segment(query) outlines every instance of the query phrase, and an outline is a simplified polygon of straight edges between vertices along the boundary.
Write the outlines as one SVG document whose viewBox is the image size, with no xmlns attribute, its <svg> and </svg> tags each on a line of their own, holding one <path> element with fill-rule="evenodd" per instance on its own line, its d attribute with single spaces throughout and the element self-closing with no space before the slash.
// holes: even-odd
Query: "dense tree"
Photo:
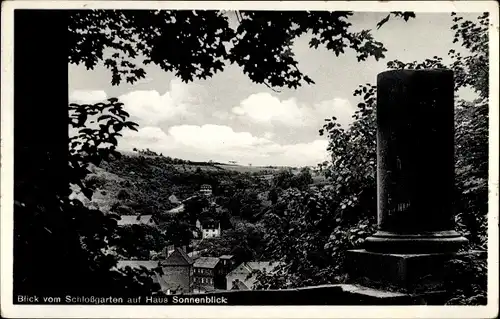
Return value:
<svg viewBox="0 0 500 319">
<path fill-rule="evenodd" d="M 272 183 L 274 187 L 283 189 L 287 189 L 291 187 L 292 187 L 292 181 L 294 176 L 291 170 L 292 169 L 281 169 L 277 174 L 273 175 L 273 178 Z"/>
<path fill-rule="evenodd" d="M 224 254 L 233 254 L 235 263 L 238 264 L 245 262 L 259 260 L 263 254 L 264 242 L 264 229 L 262 225 L 241 222 L 234 225 L 233 229 L 223 231 L 221 236 L 216 238 L 207 239 L 201 242 L 197 249 L 203 251 L 202 255 L 207 256 L 220 256 Z"/>
<path fill-rule="evenodd" d="M 292 187 L 294 187 L 300 189 L 305 189 L 310 186 L 313 182 L 312 176 L 310 168 L 306 167 L 300 169 L 300 172 L 296 175 L 294 177 L 292 181 Z"/>
<path fill-rule="evenodd" d="M 284 169 L 280 170 L 277 174 L 274 174 L 272 183 L 274 188 L 285 190 L 289 188 L 297 188 L 302 190 L 306 189 L 309 185 L 313 183 L 313 181 L 310 169 L 307 167 L 305 167 L 300 170 L 298 174 L 294 174 L 291 168 Z"/>
<path fill-rule="evenodd" d="M 127 260 L 132 259 L 143 260 L 147 260 L 151 259 L 153 253 L 162 251 L 168 243 L 166 235 L 161 229 L 156 226 L 144 225 L 126 225 L 118 228 L 113 237 L 109 240 L 109 244 L 120 257 L 121 258 Z"/>
<path fill-rule="evenodd" d="M 171 10 L 84 10 L 72 12 L 69 27 L 69 63 L 82 64 L 91 70 L 101 61 L 112 73 L 112 83 L 117 86 L 123 80 L 133 83 L 147 74 L 136 62 L 140 61 L 144 65 L 152 63 L 167 71 L 171 71 L 187 83 L 195 78 L 206 79 L 224 69 L 226 62 L 237 64 L 252 81 L 272 87 L 285 87 L 296 88 L 304 83 L 314 83 L 312 79 L 300 71 L 291 46 L 296 38 L 308 32 L 313 33 L 309 44 L 311 48 L 318 48 L 321 44 L 338 56 L 348 50 L 356 52 L 359 62 L 371 57 L 377 59 L 384 58 L 385 46 L 373 38 L 370 30 L 355 32 L 350 30 L 349 18 L 354 13 L 345 11 L 242 11 L 238 12 Z M 379 28 L 393 16 L 407 20 L 415 15 L 410 12 L 391 12 L 387 17 L 378 23 Z M 234 30 L 229 23 L 228 14 L 234 14 L 238 21 L 238 26 Z M 106 56 L 106 48 L 113 52 Z"/>
<path fill-rule="evenodd" d="M 110 251 L 109 243 L 117 233 L 117 216 L 113 214 L 105 214 L 99 210 L 86 208 L 79 200 L 69 199 L 70 185 L 60 193 L 50 189 L 40 188 L 38 183 L 28 183 L 23 180 L 16 180 L 15 215 L 14 260 L 23 261 L 17 264 L 14 271 L 14 294 L 45 295 L 56 295 L 64 294 L 102 296 L 117 295 L 148 295 L 158 290 L 159 286 L 153 283 L 149 272 L 144 269 L 136 271 L 130 269 L 124 270 L 116 269 L 116 255 Z M 121 156 L 115 149 L 117 142 L 116 138 L 124 128 L 134 129 L 137 124 L 127 121 L 128 114 L 122 109 L 122 104 L 115 99 L 110 99 L 105 102 L 92 105 L 70 104 L 69 109 L 70 125 L 74 133 L 69 142 L 69 165 L 68 176 L 71 183 L 78 186 L 84 195 L 91 199 L 96 182 L 85 178 L 91 172 L 89 168 L 90 164 L 99 165 L 103 160 Z M 71 280 L 59 280 L 54 278 L 71 278 Z"/>
</svg>

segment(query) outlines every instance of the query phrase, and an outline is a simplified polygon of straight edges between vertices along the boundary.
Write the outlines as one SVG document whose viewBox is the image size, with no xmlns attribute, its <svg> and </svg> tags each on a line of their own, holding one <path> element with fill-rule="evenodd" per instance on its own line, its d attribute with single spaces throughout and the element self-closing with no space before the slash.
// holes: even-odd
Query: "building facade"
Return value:
<svg viewBox="0 0 500 319">
<path fill-rule="evenodd" d="M 193 266 L 194 262 L 187 254 L 184 248 L 176 247 L 172 253 L 164 260 L 160 262 L 163 272 L 162 280 L 165 282 L 165 285 L 172 294 L 188 293 L 192 291 Z"/>
<path fill-rule="evenodd" d="M 212 186 L 208 184 L 203 184 L 205 185 L 201 185 L 200 190 L 201 193 L 205 196 L 212 196 Z"/>
<path fill-rule="evenodd" d="M 199 233 L 195 232 L 192 233 L 195 235 L 195 238 L 199 238 L 201 235 L 201 239 L 220 237 L 221 233 L 221 230 L 220 223 L 210 222 L 200 222 L 198 219 L 196 222 L 196 226 L 199 231 Z"/>
<path fill-rule="evenodd" d="M 220 259 L 216 257 L 199 257 L 193 265 L 193 284 L 194 292 L 208 292 L 216 290 L 216 278 L 220 268 Z"/>
</svg>

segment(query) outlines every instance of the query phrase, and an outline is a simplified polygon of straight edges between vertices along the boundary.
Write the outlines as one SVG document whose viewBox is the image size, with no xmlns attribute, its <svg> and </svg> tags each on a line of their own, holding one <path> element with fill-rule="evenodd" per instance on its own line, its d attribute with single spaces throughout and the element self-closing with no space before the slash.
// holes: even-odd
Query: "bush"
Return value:
<svg viewBox="0 0 500 319">
<path fill-rule="evenodd" d="M 106 183 L 106 179 L 103 177 L 96 174 L 90 174 L 85 177 L 85 182 L 88 188 L 92 189 L 94 190 L 103 187 Z"/>
<path fill-rule="evenodd" d="M 472 254 L 468 254 L 450 261 L 447 265 L 445 274 L 449 275 L 445 279 L 446 289 L 452 293 L 450 297 L 446 302 L 446 305 L 487 305 L 487 260 L 486 256 L 477 256 Z"/>
<path fill-rule="evenodd" d="M 118 193 L 117 194 L 117 198 L 120 200 L 125 200 L 130 199 L 130 195 L 128 191 L 125 189 L 120 189 Z"/>
<path fill-rule="evenodd" d="M 120 206 L 116 207 L 114 211 L 120 215 L 135 215 L 135 213 L 130 207 L 121 205 L 123 206 Z"/>
</svg>

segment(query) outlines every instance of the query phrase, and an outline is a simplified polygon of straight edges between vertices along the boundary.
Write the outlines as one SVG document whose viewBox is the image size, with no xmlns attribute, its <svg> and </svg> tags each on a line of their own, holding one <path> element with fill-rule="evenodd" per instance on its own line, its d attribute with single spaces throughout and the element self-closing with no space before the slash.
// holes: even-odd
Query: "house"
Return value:
<svg viewBox="0 0 500 319">
<path fill-rule="evenodd" d="M 191 286 L 193 275 L 193 266 L 194 262 L 187 254 L 185 248 L 176 247 L 170 255 L 164 260 L 160 262 L 163 272 L 162 278 L 165 282 L 165 284 L 172 294 L 187 293 L 192 291 Z"/>
<path fill-rule="evenodd" d="M 249 290 L 249 288 L 242 282 L 238 280 L 237 278 L 233 280 L 231 290 Z"/>
<path fill-rule="evenodd" d="M 212 194 L 212 186 L 207 184 L 203 184 L 202 186 L 201 184 L 200 191 L 201 193 L 206 196 L 211 196 Z"/>
<path fill-rule="evenodd" d="M 116 221 L 119 226 L 132 225 L 147 225 L 154 226 L 158 225 L 158 224 L 156 220 L 153 216 L 154 215 L 122 215 L 120 220 Z"/>
<path fill-rule="evenodd" d="M 167 211 L 168 214 L 174 214 L 179 213 L 184 211 L 185 207 L 185 205 L 184 204 L 180 204 L 180 205 Z"/>
<path fill-rule="evenodd" d="M 216 257 L 199 257 L 195 262 L 193 266 L 193 274 L 194 272 L 193 280 L 193 286 L 195 292 L 208 292 L 213 291 L 217 288 L 215 284 L 217 275 L 219 275 L 220 263 L 220 259 Z M 226 287 L 220 287 L 223 289 Z"/>
<path fill-rule="evenodd" d="M 196 291 L 201 292 L 207 292 L 217 290 L 226 290 L 227 286 L 226 279 L 226 275 L 233 269 L 234 261 L 234 255 L 223 255 L 219 257 L 198 257 L 193 265 L 194 279 L 194 286 Z"/>
<path fill-rule="evenodd" d="M 200 220 L 196 220 L 196 227 L 199 231 L 201 234 L 201 239 L 220 237 L 221 233 L 221 230 L 220 223 L 205 221 L 204 222 L 200 222 Z M 200 236 L 197 232 L 193 232 L 196 238 Z"/>
<path fill-rule="evenodd" d="M 280 263 L 278 262 L 262 261 L 260 262 L 246 262 L 242 263 L 234 269 L 227 274 L 226 279 L 226 284 L 227 290 L 231 290 L 235 287 L 238 287 L 239 290 L 252 290 L 256 279 L 256 275 L 252 273 L 258 270 L 262 272 L 273 272 Z"/>
<path fill-rule="evenodd" d="M 176 207 L 171 209 L 166 212 L 168 214 L 174 214 L 184 212 L 185 208 L 185 207 L 184 203 L 198 196 L 196 194 L 195 196 L 191 196 L 179 202 L 180 204 Z M 174 196 L 173 194 L 171 197 Z"/>
<path fill-rule="evenodd" d="M 176 204 L 176 205 L 181 203 L 181 202 L 173 193 L 168 199 L 171 204 Z"/>
<path fill-rule="evenodd" d="M 165 260 L 168 256 L 174 252 L 175 248 L 176 247 L 172 244 L 170 244 L 166 246 L 165 247 L 162 251 L 161 254 Z"/>
<path fill-rule="evenodd" d="M 159 261 L 155 260 L 122 260 L 117 262 L 116 269 L 124 269 L 127 267 L 134 269 L 139 269 L 143 267 L 149 270 L 153 270 L 156 268 L 160 267 Z M 171 294 L 170 287 L 159 272 L 154 271 L 153 282 L 157 283 L 161 286 L 161 291 L 167 294 Z"/>
</svg>

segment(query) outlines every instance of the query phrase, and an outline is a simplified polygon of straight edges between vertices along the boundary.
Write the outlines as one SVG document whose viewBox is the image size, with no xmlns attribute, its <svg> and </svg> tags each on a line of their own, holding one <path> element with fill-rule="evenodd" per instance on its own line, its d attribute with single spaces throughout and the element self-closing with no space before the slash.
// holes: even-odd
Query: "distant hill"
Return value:
<svg viewBox="0 0 500 319">
<path fill-rule="evenodd" d="M 164 158 L 173 163 L 177 169 L 188 171 L 195 171 L 198 167 L 202 170 L 215 170 L 220 169 L 234 171 L 242 173 L 272 173 L 278 171 L 282 169 L 289 169 L 293 167 L 285 166 L 252 166 L 248 165 L 232 164 L 209 161 L 210 162 L 199 161 L 195 161 L 173 158 L 167 157 L 163 155 L 149 155 L 141 153 L 135 152 L 121 152 L 125 155 L 131 157 L 137 157 L 141 156 L 147 158 Z M 184 163 L 175 163 L 178 161 Z"/>
<path fill-rule="evenodd" d="M 280 166 L 255 166 L 209 162 L 198 162 L 172 158 L 161 155 L 139 154 L 135 152 L 122 152 L 121 158 L 103 162 L 99 167 L 91 166 L 91 172 L 86 179 L 95 190 L 92 200 L 86 199 L 77 188 L 73 189 L 73 197 L 79 198 L 85 205 L 93 207 L 105 212 L 113 212 L 123 215 L 163 213 L 175 207 L 179 204 L 169 200 L 173 194 L 181 201 L 197 193 L 203 184 L 211 185 L 215 196 L 228 194 L 227 190 L 236 188 L 241 189 L 252 188 L 259 185 L 265 189 L 268 187 L 265 181 L 258 176 L 263 175 L 273 175 L 284 169 L 290 169 L 294 172 L 300 169 Z M 320 185 L 326 181 L 323 176 L 313 176 L 313 184 Z"/>
<path fill-rule="evenodd" d="M 91 172 L 86 179 L 95 190 L 92 200 L 88 200 L 80 193 L 78 188 L 74 188 L 72 196 L 80 199 L 85 205 L 99 209 L 105 212 L 113 212 L 123 215 L 161 213 L 176 207 L 177 203 L 172 203 L 168 199 L 173 195 L 182 200 L 198 192 L 201 185 L 208 184 L 212 186 L 215 194 L 224 192 L 224 188 L 237 182 L 240 188 L 248 186 L 241 186 L 254 184 L 255 173 L 268 174 L 276 172 L 278 168 L 259 167 L 236 165 L 229 165 L 218 163 L 198 162 L 188 161 L 155 155 L 145 155 L 129 152 L 122 152 L 121 158 L 103 162 L 99 167 L 91 166 Z"/>
<path fill-rule="evenodd" d="M 236 171 L 242 173 L 271 173 L 276 172 L 283 168 L 284 167 L 279 167 L 257 166 L 248 166 L 233 164 L 215 164 L 216 167 L 227 170 Z"/>
</svg>

